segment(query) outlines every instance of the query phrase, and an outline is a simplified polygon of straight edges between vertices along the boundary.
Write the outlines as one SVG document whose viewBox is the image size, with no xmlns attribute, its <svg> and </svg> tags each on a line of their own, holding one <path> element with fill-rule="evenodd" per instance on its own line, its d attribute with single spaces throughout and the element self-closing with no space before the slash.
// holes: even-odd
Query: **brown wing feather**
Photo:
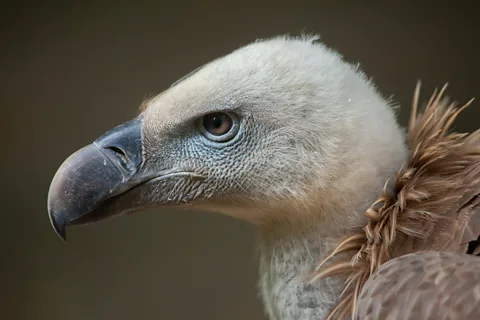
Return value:
<svg viewBox="0 0 480 320">
<path fill-rule="evenodd" d="M 425 251 L 417 253 L 404 255 L 389 261 L 382 265 L 368 280 L 363 287 L 358 299 L 356 314 L 356 319 L 369 320 L 391 320 L 395 319 L 410 320 L 420 319 L 425 320 L 480 320 L 480 257 L 450 252 Z"/>
<path fill-rule="evenodd" d="M 337 317 L 342 318 L 353 313 L 360 290 L 373 272 L 390 259 L 421 250 L 458 251 L 466 253 L 468 242 L 476 240 L 480 233 L 480 141 L 480 130 L 470 134 L 447 133 L 456 117 L 471 101 L 459 108 L 455 103 L 447 103 L 443 96 L 446 86 L 438 93 L 433 93 L 423 112 L 417 113 L 420 85 L 416 87 L 408 133 L 408 141 L 410 152 L 408 163 L 398 173 L 395 180 L 394 192 L 388 192 L 386 187 L 380 198 L 365 212 L 368 222 L 362 231 L 349 235 L 341 240 L 331 255 L 321 262 L 311 281 L 332 276 L 343 276 L 347 279 L 345 295 L 331 312 L 329 318 Z M 341 254 L 348 251 L 355 255 L 344 258 Z"/>
</svg>

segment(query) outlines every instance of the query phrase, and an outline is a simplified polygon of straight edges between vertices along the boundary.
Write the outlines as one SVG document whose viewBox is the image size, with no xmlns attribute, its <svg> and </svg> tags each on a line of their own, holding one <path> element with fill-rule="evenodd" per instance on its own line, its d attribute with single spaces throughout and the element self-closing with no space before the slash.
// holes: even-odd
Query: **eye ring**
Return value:
<svg viewBox="0 0 480 320">
<path fill-rule="evenodd" d="M 239 121 L 238 117 L 234 114 L 225 112 L 215 112 L 206 115 L 199 119 L 199 125 L 201 133 L 208 139 L 215 142 L 225 142 L 230 140 L 238 133 L 239 125 Z"/>
</svg>

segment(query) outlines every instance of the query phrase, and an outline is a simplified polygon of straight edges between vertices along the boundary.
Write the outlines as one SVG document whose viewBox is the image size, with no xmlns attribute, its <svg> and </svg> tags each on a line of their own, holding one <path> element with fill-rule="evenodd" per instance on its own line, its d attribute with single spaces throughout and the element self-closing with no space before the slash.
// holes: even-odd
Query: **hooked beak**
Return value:
<svg viewBox="0 0 480 320">
<path fill-rule="evenodd" d="M 53 227 L 59 236 L 64 240 L 66 239 L 65 229 L 67 225 L 79 225 L 101 220 L 112 216 L 142 209 L 151 205 L 149 198 L 153 191 L 154 184 L 148 182 L 157 178 L 158 174 L 146 172 L 143 167 L 142 148 L 142 118 L 137 118 L 116 127 L 105 134 L 92 143 L 74 153 L 60 166 L 51 183 L 48 196 L 48 209 L 49 217 Z"/>
</svg>

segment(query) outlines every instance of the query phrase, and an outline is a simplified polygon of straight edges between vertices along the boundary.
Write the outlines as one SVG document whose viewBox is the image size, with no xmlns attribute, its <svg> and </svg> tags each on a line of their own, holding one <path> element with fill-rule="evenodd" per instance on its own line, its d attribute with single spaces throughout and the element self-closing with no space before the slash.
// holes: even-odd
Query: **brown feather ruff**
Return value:
<svg viewBox="0 0 480 320">
<path fill-rule="evenodd" d="M 408 143 L 410 155 L 406 166 L 400 169 L 395 180 L 394 192 L 388 191 L 386 185 L 381 195 L 366 212 L 367 224 L 361 231 L 347 236 L 341 240 L 332 253 L 323 260 L 313 275 L 312 281 L 335 276 L 342 276 L 346 278 L 345 289 L 336 306 L 331 311 L 327 319 L 337 318 L 342 319 L 351 316 L 353 320 L 357 298 L 363 286 L 371 274 L 386 261 L 405 254 L 422 250 L 457 251 L 467 252 L 468 241 L 475 241 L 480 234 L 480 180 L 480 129 L 472 133 L 447 133 L 454 120 L 474 99 L 459 108 L 456 103 L 448 103 L 443 97 L 446 88 L 446 84 L 439 93 L 435 90 L 423 112 L 417 112 L 420 89 L 419 83 L 415 91 L 408 131 Z M 343 257 L 346 251 L 355 254 Z"/>
</svg>

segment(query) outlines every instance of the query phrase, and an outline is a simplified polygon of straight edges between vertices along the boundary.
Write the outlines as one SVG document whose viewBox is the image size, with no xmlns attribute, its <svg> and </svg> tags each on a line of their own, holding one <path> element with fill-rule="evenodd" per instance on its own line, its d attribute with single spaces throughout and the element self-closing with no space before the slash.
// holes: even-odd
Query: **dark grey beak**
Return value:
<svg viewBox="0 0 480 320">
<path fill-rule="evenodd" d="M 68 224 L 84 224 L 104 219 L 124 212 L 128 210 L 134 210 L 135 205 L 123 205 L 114 199 L 115 197 L 147 181 L 153 177 L 142 170 L 142 133 L 141 129 L 142 119 L 138 118 L 121 125 L 111 130 L 91 144 L 79 150 L 69 157 L 60 167 L 56 173 L 51 184 L 48 196 L 48 212 L 53 228 L 62 239 L 66 239 L 65 229 Z M 122 202 L 126 203 L 134 201 L 141 202 L 139 198 L 145 193 L 132 192 L 130 198 Z"/>
</svg>

